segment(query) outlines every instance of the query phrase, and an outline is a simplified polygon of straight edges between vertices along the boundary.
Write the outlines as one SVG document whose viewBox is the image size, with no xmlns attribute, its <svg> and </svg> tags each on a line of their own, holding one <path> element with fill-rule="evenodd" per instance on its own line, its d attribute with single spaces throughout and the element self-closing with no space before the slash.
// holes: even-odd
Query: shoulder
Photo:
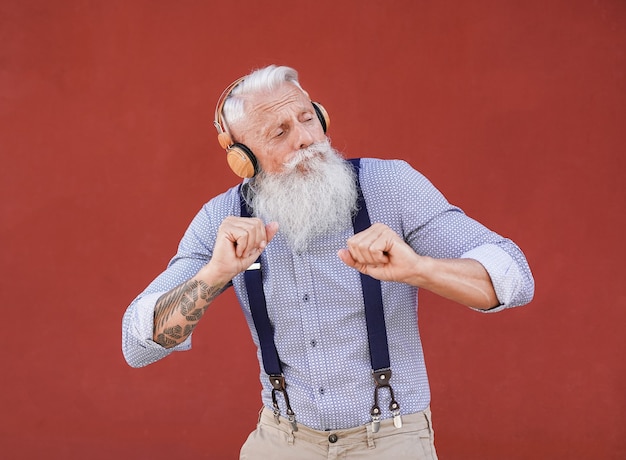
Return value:
<svg viewBox="0 0 626 460">
<path fill-rule="evenodd" d="M 217 233 L 219 226 L 226 217 L 233 215 L 239 215 L 240 212 L 238 186 L 229 189 L 206 202 L 196 214 L 190 223 L 184 235 L 179 251 L 185 248 L 192 248 L 194 252 L 202 252 L 197 249 L 199 243 L 203 247 L 210 247 Z"/>
<path fill-rule="evenodd" d="M 239 185 L 237 185 L 212 198 L 202 206 L 196 217 L 196 220 L 217 222 L 219 224 L 226 217 L 232 215 L 239 215 L 240 210 Z"/>
<path fill-rule="evenodd" d="M 418 208 L 423 209 L 442 206 L 448 206 L 447 200 L 437 187 L 432 184 L 430 180 L 406 161 L 398 159 L 361 158 L 359 178 L 365 199 L 377 202 L 383 201 L 387 203 L 393 202 L 401 209 L 405 210 Z"/>
<path fill-rule="evenodd" d="M 360 175 L 361 185 L 365 188 L 381 186 L 385 187 L 410 186 L 423 186 L 429 184 L 428 179 L 405 160 L 397 159 L 385 159 L 364 157 L 360 159 Z"/>
</svg>

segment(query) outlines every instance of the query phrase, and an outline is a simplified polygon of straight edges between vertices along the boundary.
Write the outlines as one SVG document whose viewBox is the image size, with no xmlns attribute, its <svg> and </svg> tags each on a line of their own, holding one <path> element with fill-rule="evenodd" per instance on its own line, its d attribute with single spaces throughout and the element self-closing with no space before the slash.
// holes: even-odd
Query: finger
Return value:
<svg viewBox="0 0 626 460">
<path fill-rule="evenodd" d="M 369 265 L 360 263 L 355 260 L 350 253 L 349 249 L 340 249 L 337 254 L 342 262 L 361 273 L 365 274 L 369 274 L 370 270 L 377 268 L 375 265 Z"/>
<path fill-rule="evenodd" d="M 261 220 L 257 218 L 249 218 L 242 222 L 242 228 L 246 236 L 245 245 L 242 249 L 242 255 L 245 257 L 256 256 L 264 249 L 267 244 L 267 238 L 265 226 Z"/>
<path fill-rule="evenodd" d="M 380 242 L 381 235 L 378 231 L 375 230 L 371 231 L 363 232 L 348 240 L 348 249 L 356 262 L 367 264 L 373 264 L 380 263 L 382 259 L 382 252 L 381 248 L 384 247 L 384 243 Z"/>
<path fill-rule="evenodd" d="M 389 235 L 384 232 L 370 245 L 370 255 L 374 263 L 387 263 L 389 260 L 389 254 L 393 246 L 393 235 Z"/>
<path fill-rule="evenodd" d="M 248 231 L 239 231 L 235 237 L 234 243 L 235 249 L 235 254 L 237 258 L 242 258 L 247 256 L 250 238 Z"/>
<path fill-rule="evenodd" d="M 262 246 L 265 239 L 265 230 L 263 224 L 259 219 L 249 218 L 241 218 L 231 217 L 226 219 L 223 223 L 221 230 L 226 237 L 234 247 L 235 255 L 237 258 L 248 257 Z"/>
</svg>

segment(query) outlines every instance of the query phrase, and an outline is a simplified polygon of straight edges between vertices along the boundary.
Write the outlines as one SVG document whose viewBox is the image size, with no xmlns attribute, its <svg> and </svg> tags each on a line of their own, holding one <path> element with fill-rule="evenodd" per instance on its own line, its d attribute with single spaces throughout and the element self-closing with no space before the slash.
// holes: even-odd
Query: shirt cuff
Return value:
<svg viewBox="0 0 626 460">
<path fill-rule="evenodd" d="M 482 312 L 497 312 L 509 307 L 520 287 L 522 282 L 522 278 L 521 273 L 517 265 L 511 256 L 497 245 L 491 244 L 484 244 L 464 253 L 461 257 L 475 260 L 482 264 L 487 271 L 490 277 L 497 297 L 500 304 L 496 307 L 486 310 L 478 310 Z"/>
</svg>

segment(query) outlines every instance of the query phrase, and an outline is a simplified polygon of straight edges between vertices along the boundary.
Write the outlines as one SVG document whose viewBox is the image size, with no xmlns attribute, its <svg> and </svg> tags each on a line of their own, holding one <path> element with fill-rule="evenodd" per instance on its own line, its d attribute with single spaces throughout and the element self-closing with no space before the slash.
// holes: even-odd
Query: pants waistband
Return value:
<svg viewBox="0 0 626 460">
<path fill-rule="evenodd" d="M 291 425 L 287 418 L 280 416 L 278 424 L 271 408 L 263 407 L 259 417 L 259 424 L 271 428 L 279 430 L 287 434 L 288 438 L 302 440 L 311 443 L 322 445 L 327 445 L 331 443 L 338 446 L 361 442 L 366 439 L 370 442 L 378 438 L 426 429 L 432 429 L 430 408 L 411 414 L 402 415 L 402 428 L 395 428 L 392 419 L 381 420 L 379 432 L 372 433 L 371 423 L 353 428 L 325 431 L 319 431 L 298 423 L 298 431 L 292 431 Z"/>
</svg>

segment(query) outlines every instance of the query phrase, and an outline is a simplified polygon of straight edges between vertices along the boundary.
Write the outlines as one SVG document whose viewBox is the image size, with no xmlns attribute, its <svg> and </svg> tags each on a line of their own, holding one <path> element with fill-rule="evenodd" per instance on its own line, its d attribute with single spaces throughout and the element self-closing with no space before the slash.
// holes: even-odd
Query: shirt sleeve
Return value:
<svg viewBox="0 0 626 460">
<path fill-rule="evenodd" d="M 495 244 L 484 244 L 468 251 L 461 256 L 461 258 L 473 259 L 481 263 L 488 273 L 492 282 L 497 297 L 499 302 L 498 306 L 487 310 L 479 309 L 473 309 L 482 312 L 497 312 L 509 307 L 514 306 L 517 299 L 523 286 L 523 276 L 518 266 L 513 258 L 506 252 Z"/>
<path fill-rule="evenodd" d="M 175 351 L 183 351 L 191 349 L 191 336 L 177 346 L 167 349 L 152 340 L 153 336 L 153 330 L 154 308 L 157 301 L 163 293 L 157 292 L 140 297 L 131 304 L 126 311 L 123 318 L 122 331 L 122 350 L 127 363 L 132 367 L 143 367 L 167 356 Z"/>
</svg>

